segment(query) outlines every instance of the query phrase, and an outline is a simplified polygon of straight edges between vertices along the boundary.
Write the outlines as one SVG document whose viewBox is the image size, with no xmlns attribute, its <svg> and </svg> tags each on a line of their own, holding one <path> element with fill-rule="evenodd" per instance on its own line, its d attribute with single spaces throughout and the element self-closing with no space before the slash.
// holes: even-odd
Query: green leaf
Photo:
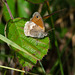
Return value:
<svg viewBox="0 0 75 75">
<path fill-rule="evenodd" d="M 13 0 L 7 0 L 8 5 L 11 12 L 13 16 L 14 18 L 15 16 L 15 1 Z M 7 9 L 6 5 L 4 3 L 3 10 L 3 15 L 6 21 L 8 21 L 10 18 L 11 20 L 11 18 Z"/>
<path fill-rule="evenodd" d="M 0 34 L 4 35 L 4 24 L 2 23 L 0 23 Z"/>
<path fill-rule="evenodd" d="M 40 60 L 47 54 L 49 46 L 49 39 L 50 38 L 46 37 L 42 39 L 37 39 L 30 37 L 25 36 L 24 33 L 24 27 L 25 23 L 29 20 L 22 18 L 24 19 L 19 18 L 15 18 L 17 19 L 11 20 L 9 21 L 7 25 L 7 31 L 6 29 L 7 33 L 7 37 L 18 45 L 25 50 L 25 51 L 34 56 L 35 57 L 33 57 L 22 51 L 18 51 L 18 50 L 14 48 L 12 49 L 17 50 L 16 53 L 17 56 L 20 63 L 21 64 L 23 65 L 21 66 L 28 68 L 26 69 L 31 69 L 33 66 L 34 65 L 37 63 L 37 60 Z M 36 58 L 38 59 L 35 59 Z"/>
<path fill-rule="evenodd" d="M 0 23 L 0 34 L 4 35 L 4 24 L 2 23 Z M 4 43 L 1 41 L 0 39 L 0 43 Z"/>
<path fill-rule="evenodd" d="M 5 37 L 0 34 L 0 39 L 10 45 L 13 46 L 13 47 L 18 49 L 23 52 L 36 59 L 38 59 L 26 51 L 18 45 Z"/>
<path fill-rule="evenodd" d="M 18 0 L 18 13 L 19 17 L 22 17 L 29 18 L 32 10 L 34 7 L 34 5 L 26 1 L 22 0 Z"/>
<path fill-rule="evenodd" d="M 32 3 L 39 4 L 37 3 L 42 3 L 46 0 L 26 0 Z"/>
</svg>

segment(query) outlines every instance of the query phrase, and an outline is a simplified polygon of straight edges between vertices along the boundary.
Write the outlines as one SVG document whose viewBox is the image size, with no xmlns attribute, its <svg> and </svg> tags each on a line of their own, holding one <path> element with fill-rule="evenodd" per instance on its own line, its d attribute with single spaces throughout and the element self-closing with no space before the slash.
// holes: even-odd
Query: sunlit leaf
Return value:
<svg viewBox="0 0 75 75">
<path fill-rule="evenodd" d="M 21 66 L 28 68 L 26 69 L 31 69 L 33 66 L 34 65 L 37 63 L 37 60 L 40 60 L 47 54 L 49 46 L 49 39 L 50 38 L 46 37 L 42 39 L 37 39 L 30 37 L 25 36 L 24 33 L 24 27 L 25 23 L 29 20 L 27 19 L 15 18 L 17 19 L 11 20 L 9 21 L 7 25 L 7 35 L 8 39 L 9 39 L 16 43 L 17 44 L 30 54 L 34 56 L 36 58 L 34 58 L 26 53 L 18 50 L 16 52 L 16 54 L 20 63 L 21 64 L 23 65 Z M 16 50 L 17 49 L 13 48 L 14 49 Z"/>
</svg>

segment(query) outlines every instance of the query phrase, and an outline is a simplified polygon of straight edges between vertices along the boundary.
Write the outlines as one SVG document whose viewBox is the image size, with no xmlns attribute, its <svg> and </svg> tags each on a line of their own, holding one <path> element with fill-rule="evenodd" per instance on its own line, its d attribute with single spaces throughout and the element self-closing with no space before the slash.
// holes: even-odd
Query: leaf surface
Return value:
<svg viewBox="0 0 75 75">
<path fill-rule="evenodd" d="M 21 66 L 28 68 L 26 69 L 31 69 L 33 66 L 34 65 L 37 63 L 37 60 L 40 60 L 47 54 L 49 46 L 49 39 L 50 38 L 46 37 L 42 39 L 37 39 L 30 37 L 25 36 L 24 32 L 24 28 L 25 24 L 28 20 L 29 19 L 26 19 L 22 18 L 24 19 L 19 18 L 15 18 L 17 19 L 11 20 L 8 22 L 6 31 L 8 39 L 9 39 L 14 42 L 22 48 L 27 52 L 28 52 L 28 54 L 23 51 L 16 50 L 16 49 L 17 48 L 12 48 L 17 51 L 16 52 L 16 54 L 20 63 L 21 64 L 23 65 Z M 32 57 L 33 56 L 35 57 Z"/>
</svg>

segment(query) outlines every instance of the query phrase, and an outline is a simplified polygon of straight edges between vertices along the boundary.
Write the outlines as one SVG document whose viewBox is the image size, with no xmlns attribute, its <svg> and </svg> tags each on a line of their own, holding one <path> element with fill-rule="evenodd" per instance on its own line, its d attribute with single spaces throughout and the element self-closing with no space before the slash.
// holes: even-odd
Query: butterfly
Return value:
<svg viewBox="0 0 75 75">
<path fill-rule="evenodd" d="M 64 10 L 66 9 L 62 9 L 62 10 L 55 11 L 55 12 L 49 15 L 43 17 L 43 20 L 41 16 L 38 12 L 35 12 L 29 22 L 28 20 L 25 24 L 24 29 L 24 34 L 27 36 L 38 38 L 43 38 L 48 35 L 48 32 L 45 32 L 45 26 L 43 21 L 44 17 L 46 19 L 50 17 L 51 15 L 55 15 L 54 14 Z M 53 29 L 54 29 L 54 28 L 53 27 Z M 49 29 L 49 31 L 50 31 L 50 30 Z"/>
<path fill-rule="evenodd" d="M 45 31 L 45 28 L 43 20 L 41 16 L 38 12 L 35 12 L 29 22 L 28 20 L 25 24 L 24 29 L 24 34 L 27 36 L 38 38 L 43 38 L 48 35 L 47 34 Z"/>
</svg>

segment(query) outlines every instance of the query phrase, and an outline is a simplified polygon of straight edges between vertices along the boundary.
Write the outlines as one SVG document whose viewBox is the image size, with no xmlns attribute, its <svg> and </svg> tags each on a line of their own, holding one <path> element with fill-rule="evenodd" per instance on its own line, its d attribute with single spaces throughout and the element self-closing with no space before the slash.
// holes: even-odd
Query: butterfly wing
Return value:
<svg viewBox="0 0 75 75">
<path fill-rule="evenodd" d="M 32 19 L 30 20 L 33 22 L 37 25 L 42 29 L 43 29 L 44 32 L 45 30 L 44 23 L 42 19 L 42 18 L 38 12 L 35 12 L 33 15 Z"/>
<path fill-rule="evenodd" d="M 46 34 L 44 24 L 42 18 L 38 12 L 35 12 L 33 15 L 32 19 L 29 19 L 31 20 L 25 23 L 24 32 L 26 36 L 34 37 L 38 38 L 42 38 L 46 36 L 47 36 L 47 32 Z"/>
<path fill-rule="evenodd" d="M 39 38 L 42 38 L 48 35 L 47 34 L 46 32 L 42 32 L 44 31 L 37 25 L 35 25 L 30 31 L 31 36 Z"/>
<path fill-rule="evenodd" d="M 33 22 L 31 21 L 27 21 L 25 24 L 24 30 L 24 34 L 27 36 L 39 38 L 43 38 L 43 37 L 47 36 L 47 33 L 43 31 L 40 27 Z"/>
</svg>

